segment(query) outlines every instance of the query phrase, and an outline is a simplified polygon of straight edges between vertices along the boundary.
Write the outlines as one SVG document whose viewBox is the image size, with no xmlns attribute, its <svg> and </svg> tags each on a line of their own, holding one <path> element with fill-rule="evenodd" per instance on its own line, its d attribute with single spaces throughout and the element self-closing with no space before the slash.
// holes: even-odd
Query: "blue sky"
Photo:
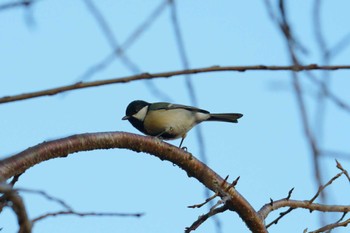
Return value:
<svg viewBox="0 0 350 233">
<path fill-rule="evenodd" d="M 312 160 L 304 135 L 289 72 L 248 71 L 243 73 L 229 72 L 196 74 L 191 76 L 199 107 L 214 112 L 239 112 L 245 115 L 236 126 L 210 122 L 201 124 L 209 166 L 223 177 L 229 174 L 231 179 L 241 176 L 237 189 L 257 210 L 270 199 L 284 198 L 291 188 L 295 187 L 293 198 L 302 200 L 311 198 L 317 190 L 312 167 Z M 139 219 L 127 218 L 93 217 L 80 218 L 67 216 L 46 219 L 35 225 L 34 232 L 116 232 L 181 232 L 208 209 L 189 209 L 185 206 L 202 202 L 205 198 L 202 185 L 172 164 L 144 154 L 138 154 L 125 150 L 79 152 L 66 158 L 48 161 L 28 170 L 19 180 L 17 187 L 41 190 L 67 201 L 76 211 L 119 212 L 145 212 L 145 216 Z M 0 12 L 0 96 L 12 95 L 66 85 L 76 82 L 94 65 L 111 53 L 111 46 L 83 1 L 60 1 L 44 0 L 33 5 L 30 11 L 20 8 Z M 137 98 L 152 102 L 169 100 L 176 103 L 191 104 L 183 75 L 166 79 L 158 79 L 151 82 L 170 99 L 155 94 L 144 81 L 85 89 L 62 94 L 0 105 L 0 156 L 6 157 L 43 141 L 86 132 L 123 131 L 138 133 L 128 122 L 121 121 L 128 103 Z M 190 65 L 194 68 L 218 65 L 290 65 L 284 39 L 269 17 L 263 1 L 206 1 L 177 1 L 178 16 Z M 168 6 L 151 26 L 128 47 L 126 54 L 143 72 L 155 73 L 182 69 Z M 162 1 L 104 1 L 94 2 L 105 18 L 118 42 L 122 44 Z M 305 64 L 323 62 L 317 45 L 312 14 L 314 1 L 286 1 L 289 19 L 294 33 L 309 52 L 301 56 Z M 341 110 L 330 101 L 326 101 L 323 126 L 322 145 L 325 149 L 349 153 L 349 113 Z M 324 1 L 321 10 L 323 34 L 330 49 L 349 33 L 349 1 Z M 297 209 L 271 228 L 269 232 L 302 232 L 305 228 L 316 229 L 319 225 L 319 214 Z M 60 211 L 61 207 L 37 195 L 23 194 L 31 219 L 49 211 Z M 333 71 L 329 89 L 343 100 L 350 100 L 348 71 Z M 115 59 L 111 64 L 90 77 L 89 81 L 128 76 L 133 74 L 119 59 Z M 327 193 L 331 204 L 350 204 L 349 185 L 345 178 L 339 178 Z M 311 124 L 315 125 L 318 118 L 314 98 L 317 89 L 301 74 Z M 247 232 L 246 227 L 234 212 L 219 215 L 223 232 Z M 13 213 L 7 208 L 0 216 L 0 226 L 3 232 L 14 232 L 18 228 Z M 335 168 L 334 156 L 321 157 L 323 178 L 325 182 L 339 171 Z M 350 50 L 346 45 L 330 62 L 335 65 L 349 64 Z M 199 153 L 196 134 L 192 129 L 184 143 L 195 156 Z M 207 221 L 195 232 L 213 232 L 215 228 L 212 221 Z M 341 215 L 327 214 L 326 223 L 337 220 Z M 350 171 L 349 157 L 338 160 Z M 278 216 L 279 210 L 266 221 L 269 222 Z M 334 232 L 348 232 L 344 228 Z M 170 141 L 177 146 L 180 141 Z"/>
</svg>

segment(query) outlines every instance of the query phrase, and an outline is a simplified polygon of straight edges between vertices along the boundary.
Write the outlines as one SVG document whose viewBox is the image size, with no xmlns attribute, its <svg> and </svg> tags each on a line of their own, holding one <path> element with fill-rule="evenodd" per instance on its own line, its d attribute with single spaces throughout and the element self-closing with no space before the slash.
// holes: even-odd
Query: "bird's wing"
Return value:
<svg viewBox="0 0 350 233">
<path fill-rule="evenodd" d="M 182 105 L 178 104 L 174 104 L 163 102 L 158 102 L 160 103 L 155 103 L 151 105 L 151 109 L 154 110 L 163 109 L 167 110 L 176 109 L 184 109 L 195 112 L 209 113 L 208 111 L 194 107 L 190 106 Z"/>
</svg>

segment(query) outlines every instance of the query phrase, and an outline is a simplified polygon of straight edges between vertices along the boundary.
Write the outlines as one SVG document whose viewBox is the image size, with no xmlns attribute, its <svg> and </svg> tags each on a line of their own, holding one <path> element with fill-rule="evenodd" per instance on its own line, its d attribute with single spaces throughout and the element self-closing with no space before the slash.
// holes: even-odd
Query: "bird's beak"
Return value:
<svg viewBox="0 0 350 233">
<path fill-rule="evenodd" d="M 127 120 L 131 117 L 129 116 L 125 116 L 121 119 L 123 120 Z"/>
</svg>

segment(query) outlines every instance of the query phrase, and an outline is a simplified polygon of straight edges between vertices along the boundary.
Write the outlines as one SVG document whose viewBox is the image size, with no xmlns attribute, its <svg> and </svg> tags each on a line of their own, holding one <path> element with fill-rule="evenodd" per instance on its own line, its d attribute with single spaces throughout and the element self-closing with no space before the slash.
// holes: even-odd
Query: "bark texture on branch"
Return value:
<svg viewBox="0 0 350 233">
<path fill-rule="evenodd" d="M 228 183 L 211 169 L 188 152 L 154 138 L 122 132 L 105 132 L 103 133 L 92 133 L 76 135 L 39 144 L 10 157 L 0 161 L 0 177 L 4 180 L 24 172 L 31 167 L 44 161 L 55 158 L 61 157 L 65 157 L 75 152 L 102 149 L 123 148 L 130 149 L 136 152 L 143 152 L 154 155 L 162 160 L 167 160 L 177 165 L 185 171 L 190 177 L 194 177 L 212 191 L 219 193 L 219 196 L 228 200 L 226 204 L 230 210 L 236 211 L 252 232 L 259 233 L 267 232 L 263 221 L 247 200 L 233 188 L 229 188 L 230 184 Z"/>
</svg>

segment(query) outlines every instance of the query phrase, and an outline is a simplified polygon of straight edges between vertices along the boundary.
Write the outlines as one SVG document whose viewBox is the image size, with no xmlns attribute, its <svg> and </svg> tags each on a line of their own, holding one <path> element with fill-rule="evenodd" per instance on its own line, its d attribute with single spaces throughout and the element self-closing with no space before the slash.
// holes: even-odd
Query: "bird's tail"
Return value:
<svg viewBox="0 0 350 233">
<path fill-rule="evenodd" d="M 243 114 L 237 113 L 221 113 L 217 114 L 210 114 L 209 120 L 208 118 L 207 121 L 220 121 L 227 122 L 238 123 L 238 121 L 237 120 L 243 116 Z"/>
</svg>

